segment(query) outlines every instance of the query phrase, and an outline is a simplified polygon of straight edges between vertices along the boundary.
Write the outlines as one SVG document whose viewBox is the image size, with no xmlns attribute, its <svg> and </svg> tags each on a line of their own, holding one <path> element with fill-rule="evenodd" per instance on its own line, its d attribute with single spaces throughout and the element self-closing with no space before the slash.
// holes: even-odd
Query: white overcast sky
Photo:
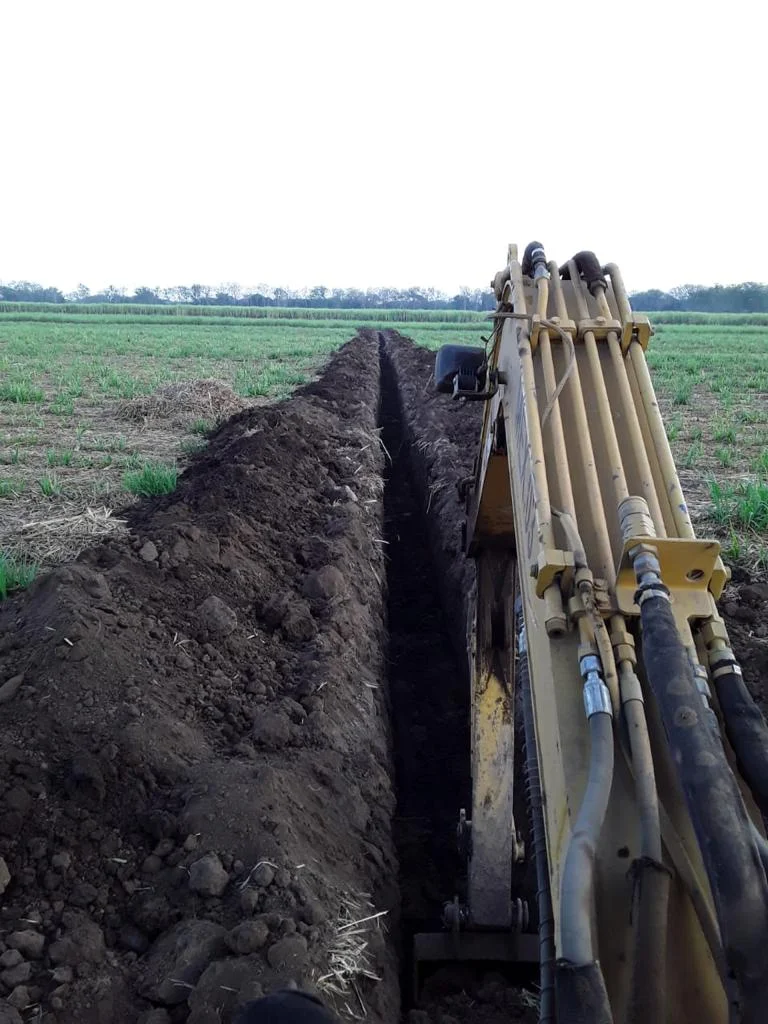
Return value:
<svg viewBox="0 0 768 1024">
<path fill-rule="evenodd" d="M 759 0 L 506 2 L 288 0 L 235 2 L 4 0 L 0 5 L 0 280 L 29 279 L 59 287 L 228 282 L 290 286 L 484 286 L 504 261 L 507 243 L 539 239 L 559 261 L 586 247 L 621 265 L 629 288 L 768 279 L 766 260 L 766 35 L 768 15 Z"/>
</svg>

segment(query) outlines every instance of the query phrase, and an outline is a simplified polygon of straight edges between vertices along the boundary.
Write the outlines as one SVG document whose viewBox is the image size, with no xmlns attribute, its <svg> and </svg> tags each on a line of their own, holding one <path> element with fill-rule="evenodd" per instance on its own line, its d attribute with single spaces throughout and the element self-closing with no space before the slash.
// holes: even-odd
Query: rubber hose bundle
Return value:
<svg viewBox="0 0 768 1024">
<path fill-rule="evenodd" d="M 740 1024 L 758 1024 L 764 1020 L 768 996 L 768 882 L 752 832 L 750 820 L 736 780 L 728 764 L 722 745 L 705 719 L 710 712 L 696 686 L 692 668 L 679 636 L 669 601 L 663 596 L 647 595 L 641 604 L 644 661 L 647 675 L 660 710 L 670 750 L 677 769 L 711 885 L 727 963 L 737 991 L 727 993 Z"/>
</svg>

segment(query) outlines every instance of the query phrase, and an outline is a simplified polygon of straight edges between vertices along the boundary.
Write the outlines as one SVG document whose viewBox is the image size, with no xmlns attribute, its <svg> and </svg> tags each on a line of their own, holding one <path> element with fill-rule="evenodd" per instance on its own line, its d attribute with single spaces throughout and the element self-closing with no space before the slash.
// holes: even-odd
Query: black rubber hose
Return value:
<svg viewBox="0 0 768 1024">
<path fill-rule="evenodd" d="M 763 815 L 768 817 L 768 726 L 748 690 L 737 664 L 724 661 L 714 664 L 713 679 L 728 738 L 735 754 L 740 772 L 747 783 Z M 731 668 L 728 672 L 718 673 L 721 666 Z"/>
<path fill-rule="evenodd" d="M 546 268 L 547 262 L 544 248 L 542 244 L 536 240 L 527 245 L 525 249 L 521 266 L 521 271 L 524 276 L 532 277 L 537 266 L 542 266 Z"/>
<path fill-rule="evenodd" d="M 613 1018 L 601 969 L 597 962 L 578 966 L 559 959 L 556 966 L 556 993 L 558 1012 L 558 1024 L 613 1024 Z"/>
<path fill-rule="evenodd" d="M 572 258 L 580 275 L 585 279 L 590 292 L 593 296 L 597 287 L 607 291 L 608 283 L 596 255 L 590 251 L 581 251 Z M 567 263 L 560 268 L 560 276 L 566 280 L 570 279 L 570 269 Z"/>
<path fill-rule="evenodd" d="M 522 617 L 518 614 L 518 641 L 519 655 L 516 684 L 520 694 L 523 714 L 528 799 L 537 882 L 537 903 L 540 956 L 540 983 L 539 1024 L 555 1024 L 555 933 L 552 907 L 540 780 L 528 661 L 524 630 L 521 629 Z"/>
<path fill-rule="evenodd" d="M 721 743 L 706 719 L 710 714 L 696 686 L 692 666 L 682 645 L 668 599 L 648 593 L 641 602 L 642 648 L 646 672 L 659 707 L 672 757 L 675 763 L 712 890 L 730 979 L 728 995 L 735 1018 L 743 1024 L 757 1024 L 765 1020 L 765 1008 L 768 1004 L 768 881 L 752 832 L 750 819 Z"/>
</svg>

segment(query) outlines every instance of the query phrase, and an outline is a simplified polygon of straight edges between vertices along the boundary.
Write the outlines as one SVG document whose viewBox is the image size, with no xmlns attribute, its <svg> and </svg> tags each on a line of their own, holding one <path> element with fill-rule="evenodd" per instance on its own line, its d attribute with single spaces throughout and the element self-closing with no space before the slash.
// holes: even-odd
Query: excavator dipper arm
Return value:
<svg viewBox="0 0 768 1024">
<path fill-rule="evenodd" d="M 526 956 L 526 914 L 511 887 L 512 864 L 523 855 L 535 858 L 538 876 L 537 922 L 542 1021 L 605 1024 L 754 1024 L 768 1018 L 768 851 L 760 809 L 768 807 L 768 731 L 745 686 L 716 603 L 728 578 L 717 541 L 695 537 L 644 355 L 653 332 L 647 318 L 633 313 L 619 270 L 582 251 L 559 268 L 534 241 L 519 260 L 515 245 L 493 283 L 497 304 L 487 350 L 446 346 L 438 355 L 435 377 L 438 390 L 486 403 L 474 476 L 466 491 L 466 551 L 477 562 L 476 609 L 470 627 L 473 798 L 458 827 L 468 834 L 467 904 L 448 915 L 456 951 L 495 938 L 513 955 Z M 528 784 L 533 841 L 522 851 L 512 810 L 516 788 Z M 514 775 L 514 721 L 519 701 L 525 722 L 527 781 Z"/>
</svg>

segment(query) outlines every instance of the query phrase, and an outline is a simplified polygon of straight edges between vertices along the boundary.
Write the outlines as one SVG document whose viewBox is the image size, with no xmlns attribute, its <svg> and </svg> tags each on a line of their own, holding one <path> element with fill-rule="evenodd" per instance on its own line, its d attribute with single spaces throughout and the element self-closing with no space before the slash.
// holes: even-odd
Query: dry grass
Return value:
<svg viewBox="0 0 768 1024">
<path fill-rule="evenodd" d="M 371 932 L 382 928 L 387 911 L 375 912 L 367 894 L 344 893 L 341 897 L 338 915 L 334 925 L 334 933 L 327 953 L 329 970 L 315 980 L 318 991 L 334 998 L 340 1013 L 349 1019 L 356 1020 L 362 1019 L 368 1014 L 359 986 L 359 980 L 366 978 L 376 982 L 382 980 L 374 971 L 368 947 Z"/>
<path fill-rule="evenodd" d="M 145 424 L 161 419 L 169 422 L 175 426 L 184 426 L 203 419 L 218 423 L 230 417 L 252 403 L 244 401 L 233 389 L 221 381 L 213 379 L 177 381 L 160 386 L 153 393 L 118 402 L 115 408 L 115 415 L 120 419 Z"/>
<path fill-rule="evenodd" d="M 45 507 L 38 502 L 30 502 L 24 509 L 15 504 L 13 521 L 9 523 L 0 521 L 0 530 L 3 540 L 3 550 L 13 556 L 21 555 L 40 567 L 51 566 L 74 560 L 86 548 L 109 536 L 115 536 L 126 532 L 125 521 L 113 515 L 112 510 L 106 507 L 83 507 L 80 502 L 57 502 L 56 516 L 45 515 Z"/>
</svg>

